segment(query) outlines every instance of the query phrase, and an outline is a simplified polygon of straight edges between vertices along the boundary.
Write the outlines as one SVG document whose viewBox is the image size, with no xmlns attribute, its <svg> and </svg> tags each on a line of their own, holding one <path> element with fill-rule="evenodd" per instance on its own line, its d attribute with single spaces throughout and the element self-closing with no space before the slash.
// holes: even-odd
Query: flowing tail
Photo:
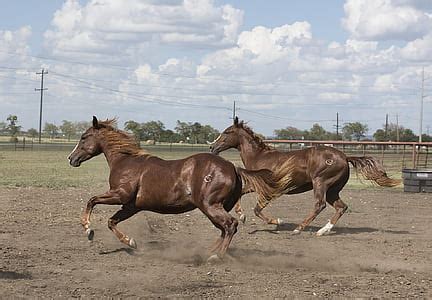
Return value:
<svg viewBox="0 0 432 300">
<path fill-rule="evenodd" d="M 243 188 L 242 190 L 242 194 L 250 193 L 251 192 L 255 192 L 259 195 L 258 202 L 261 207 L 265 207 L 271 199 L 280 196 L 281 192 L 278 183 L 274 180 L 274 176 L 273 172 L 267 169 L 253 170 L 247 170 L 243 168 L 237 167 L 237 172 L 241 179 Z"/>
<path fill-rule="evenodd" d="M 374 157 L 347 157 L 347 161 L 355 168 L 357 172 L 359 171 L 362 176 L 367 180 L 375 181 L 378 185 L 386 187 L 393 187 L 399 185 L 401 182 L 401 180 L 393 179 L 388 177 L 382 165 Z"/>
</svg>

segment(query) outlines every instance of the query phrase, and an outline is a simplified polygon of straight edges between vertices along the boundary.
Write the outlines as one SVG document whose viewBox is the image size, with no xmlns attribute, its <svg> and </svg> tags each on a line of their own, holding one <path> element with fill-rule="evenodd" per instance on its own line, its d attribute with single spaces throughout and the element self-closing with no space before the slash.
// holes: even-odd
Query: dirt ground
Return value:
<svg viewBox="0 0 432 300">
<path fill-rule="evenodd" d="M 407 194 L 398 189 L 346 189 L 341 193 L 350 208 L 328 237 L 316 237 L 313 233 L 326 223 L 334 210 L 329 206 L 302 235 L 290 235 L 293 228 L 311 211 L 313 204 L 311 193 L 283 197 L 273 202 L 266 212 L 284 219 L 285 225 L 278 227 L 263 224 L 254 218 L 251 210 L 255 201 L 252 195 L 243 197 L 243 205 L 248 215 L 246 225 L 240 225 L 229 250 L 229 255 L 222 264 L 212 265 L 206 263 L 207 249 L 219 236 L 219 232 L 199 210 L 179 215 L 160 215 L 144 211 L 121 224 L 119 228 L 137 240 L 138 249 L 134 251 L 121 244 L 107 228 L 107 220 L 119 207 L 97 206 L 92 217 L 92 228 L 96 230 L 93 242 L 88 241 L 79 223 L 82 209 L 90 195 L 104 191 L 100 189 L 71 188 L 60 190 L 41 188 L 0 188 L 0 214 L 2 218 L 0 229 L 0 286 L 1 296 L 32 298 L 110 297 L 121 298 L 133 297 L 174 298 L 206 297 L 211 298 L 314 298 L 376 297 L 381 298 L 432 298 L 432 194 Z"/>
</svg>

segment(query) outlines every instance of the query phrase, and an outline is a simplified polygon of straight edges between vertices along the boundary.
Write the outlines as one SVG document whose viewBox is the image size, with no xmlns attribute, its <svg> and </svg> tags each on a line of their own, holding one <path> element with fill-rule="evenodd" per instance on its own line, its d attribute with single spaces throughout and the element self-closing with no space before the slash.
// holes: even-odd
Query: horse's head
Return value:
<svg viewBox="0 0 432 300">
<path fill-rule="evenodd" d="M 234 124 L 225 129 L 219 136 L 210 146 L 210 151 L 214 154 L 218 154 L 221 152 L 231 148 L 238 148 L 240 144 L 240 132 L 242 129 L 242 123 L 239 123 L 238 117 L 235 117 Z"/>
<path fill-rule="evenodd" d="M 102 152 L 102 148 L 100 142 L 99 131 L 100 127 L 97 118 L 93 115 L 93 125 L 83 133 L 79 141 L 73 150 L 68 157 L 69 162 L 73 167 L 77 167 L 81 165 L 81 163 L 93 157 L 98 155 Z"/>
</svg>

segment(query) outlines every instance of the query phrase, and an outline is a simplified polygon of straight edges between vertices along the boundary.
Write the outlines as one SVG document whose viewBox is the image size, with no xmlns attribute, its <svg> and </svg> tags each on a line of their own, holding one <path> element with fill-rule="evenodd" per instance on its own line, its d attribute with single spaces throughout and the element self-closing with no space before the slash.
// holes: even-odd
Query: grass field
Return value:
<svg viewBox="0 0 432 300">
<path fill-rule="evenodd" d="M 27 187 L 45 187 L 57 189 L 72 187 L 107 186 L 108 182 L 109 169 L 103 154 L 84 163 L 78 168 L 74 168 L 70 166 L 67 160 L 67 156 L 71 149 L 69 150 L 47 151 L 0 151 L 0 186 Z M 151 153 L 164 159 L 174 159 L 183 158 L 198 152 L 187 151 L 183 149 L 180 151 L 171 151 L 154 148 Z M 370 188 L 374 186 L 367 182 L 361 182 L 353 173 L 347 186 L 354 188 Z M 231 161 L 236 165 L 241 166 L 242 164 L 238 152 L 234 150 L 221 153 L 223 157 Z M 388 172 L 393 178 L 401 178 L 401 171 L 394 165 Z"/>
</svg>

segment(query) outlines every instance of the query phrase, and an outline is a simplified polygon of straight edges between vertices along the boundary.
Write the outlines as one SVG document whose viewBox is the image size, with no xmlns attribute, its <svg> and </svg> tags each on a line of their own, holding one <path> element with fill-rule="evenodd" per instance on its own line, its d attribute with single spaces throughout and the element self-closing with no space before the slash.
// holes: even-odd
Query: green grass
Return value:
<svg viewBox="0 0 432 300">
<path fill-rule="evenodd" d="M 31 186 L 57 188 L 85 186 L 102 184 L 107 181 L 109 169 L 103 156 L 97 157 L 77 168 L 71 167 L 66 159 L 69 152 L 63 151 L 5 151 L 0 153 L 0 185 L 7 186 L 19 186 L 26 187 Z"/>
<path fill-rule="evenodd" d="M 27 187 L 45 187 L 57 189 L 72 187 L 107 186 L 108 182 L 109 169 L 103 154 L 84 163 L 78 168 L 74 168 L 70 166 L 67 160 L 68 151 L 0 151 L 0 186 Z M 149 149 L 151 153 L 164 159 L 177 159 L 186 157 L 198 152 L 187 151 L 183 149 L 179 151 L 160 150 L 156 149 Z M 351 177 L 347 186 L 358 189 L 373 188 L 375 186 L 365 181 L 360 181 L 355 174 L 351 174 Z M 236 165 L 241 166 L 241 161 L 238 153 L 235 149 L 222 153 L 223 157 L 231 161 Z M 400 168 L 392 167 L 389 173 L 393 178 L 401 178 Z"/>
</svg>

